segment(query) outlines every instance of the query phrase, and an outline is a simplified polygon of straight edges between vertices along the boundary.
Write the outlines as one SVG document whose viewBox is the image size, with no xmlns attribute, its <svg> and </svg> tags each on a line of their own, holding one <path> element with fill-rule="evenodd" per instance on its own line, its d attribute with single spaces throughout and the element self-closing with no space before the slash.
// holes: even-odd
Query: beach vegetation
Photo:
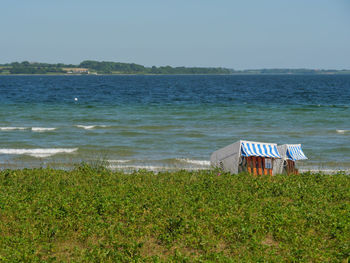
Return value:
<svg viewBox="0 0 350 263">
<path fill-rule="evenodd" d="M 214 170 L 165 172 L 154 173 L 143 169 L 127 174 L 121 171 L 112 171 L 100 165 L 81 164 L 72 170 L 38 169 L 0 170 L 0 262 L 193 262 L 348 262 L 350 254 L 350 177 L 343 173 L 330 175 L 306 173 L 292 176 L 256 177 L 245 174 L 234 175 Z"/>
</svg>

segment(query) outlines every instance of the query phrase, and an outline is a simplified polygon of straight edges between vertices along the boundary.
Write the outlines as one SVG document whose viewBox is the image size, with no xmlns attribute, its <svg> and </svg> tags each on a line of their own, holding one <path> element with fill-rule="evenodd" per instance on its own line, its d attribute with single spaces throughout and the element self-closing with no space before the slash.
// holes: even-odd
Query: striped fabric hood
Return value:
<svg viewBox="0 0 350 263">
<path fill-rule="evenodd" d="M 242 141 L 241 146 L 241 150 L 242 156 L 248 157 L 251 156 L 263 157 L 276 158 L 281 158 L 281 157 L 277 149 L 277 144 L 268 143 L 252 142 L 246 141 Z"/>
<path fill-rule="evenodd" d="M 300 160 L 304 160 L 308 159 L 303 152 L 301 148 L 301 144 L 288 144 L 287 147 L 287 152 L 286 154 L 288 159 L 295 161 Z"/>
</svg>

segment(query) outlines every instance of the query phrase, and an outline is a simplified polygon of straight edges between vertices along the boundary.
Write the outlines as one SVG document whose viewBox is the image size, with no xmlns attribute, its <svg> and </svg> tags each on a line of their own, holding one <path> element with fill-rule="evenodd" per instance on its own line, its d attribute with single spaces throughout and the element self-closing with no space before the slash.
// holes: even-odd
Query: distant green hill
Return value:
<svg viewBox="0 0 350 263">
<path fill-rule="evenodd" d="M 79 65 L 66 64 L 60 63 L 55 64 L 31 62 L 26 61 L 22 62 L 14 62 L 0 65 L 0 74 L 153 74 L 160 75 L 183 74 L 350 74 L 350 70 L 333 70 L 297 69 L 261 69 L 241 70 L 237 70 L 219 67 L 177 67 L 165 66 L 155 67 L 157 66 L 147 67 L 133 63 L 110 62 L 104 61 L 100 62 L 98 61 L 89 60 L 81 62 Z"/>
</svg>

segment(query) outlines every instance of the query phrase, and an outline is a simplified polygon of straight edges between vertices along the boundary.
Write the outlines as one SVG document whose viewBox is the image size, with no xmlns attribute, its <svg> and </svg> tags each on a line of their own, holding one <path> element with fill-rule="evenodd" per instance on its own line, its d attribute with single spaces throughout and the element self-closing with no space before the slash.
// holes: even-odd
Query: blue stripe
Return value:
<svg viewBox="0 0 350 263">
<path fill-rule="evenodd" d="M 274 150 L 273 154 L 274 154 L 276 158 L 281 158 L 278 152 L 277 147 L 278 146 L 274 146 Z"/>
<path fill-rule="evenodd" d="M 242 144 L 241 149 L 242 156 L 243 156 L 247 157 L 247 153 L 246 155 L 244 148 L 244 144 Z"/>
<path fill-rule="evenodd" d="M 253 153 L 254 155 L 259 156 L 259 155 L 256 150 L 255 144 L 252 143 L 252 147 L 254 152 Z"/>
<path fill-rule="evenodd" d="M 259 152 L 260 155 L 264 155 L 263 150 L 262 152 L 261 145 L 259 144 L 257 145 Z"/>
<path fill-rule="evenodd" d="M 272 154 L 272 146 L 270 145 L 268 145 L 269 151 L 269 157 L 274 157 Z"/>
<path fill-rule="evenodd" d="M 247 147 L 249 156 L 253 155 L 252 154 L 252 152 L 248 143 L 247 142 L 246 147 Z"/>
<path fill-rule="evenodd" d="M 263 145 L 265 155 L 268 155 L 268 151 L 266 145 Z"/>
</svg>

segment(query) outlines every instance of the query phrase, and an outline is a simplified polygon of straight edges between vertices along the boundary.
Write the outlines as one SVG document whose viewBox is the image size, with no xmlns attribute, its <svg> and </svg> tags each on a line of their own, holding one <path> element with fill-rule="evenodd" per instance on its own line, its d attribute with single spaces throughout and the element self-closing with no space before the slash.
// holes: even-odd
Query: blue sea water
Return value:
<svg viewBox="0 0 350 263">
<path fill-rule="evenodd" d="M 200 169 L 209 167 L 209 156 L 215 150 L 240 139 L 279 143 L 300 143 L 309 160 L 299 163 L 301 170 L 316 169 L 346 170 L 350 168 L 350 75 L 245 75 L 137 76 L 89 76 L 0 76 L 0 168 L 15 168 L 48 166 L 62 168 L 71 168 L 72 164 L 84 161 L 90 162 L 107 161 L 112 168 L 129 169 L 147 168 L 152 170 L 173 169 Z"/>
</svg>

